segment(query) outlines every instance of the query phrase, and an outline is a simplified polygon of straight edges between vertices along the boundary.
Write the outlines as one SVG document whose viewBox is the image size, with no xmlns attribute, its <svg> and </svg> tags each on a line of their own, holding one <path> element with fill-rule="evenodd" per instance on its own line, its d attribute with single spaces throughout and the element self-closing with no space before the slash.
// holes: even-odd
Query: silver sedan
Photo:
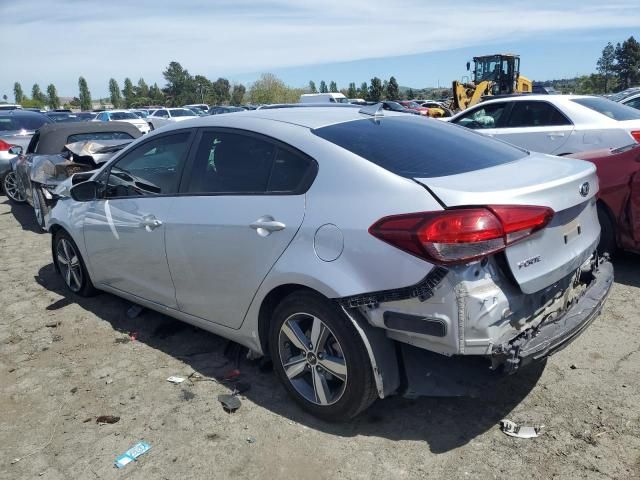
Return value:
<svg viewBox="0 0 640 480">
<path fill-rule="evenodd" d="M 273 359 L 275 371 L 292 397 L 311 413 L 326 419 L 352 418 L 377 399 L 399 393 L 434 393 L 435 365 L 419 359 L 421 354 L 436 356 L 443 368 L 463 357 L 501 373 L 512 373 L 557 351 L 580 334 L 599 313 L 612 283 L 612 267 L 595 253 L 600 231 L 596 210 L 597 176 L 591 163 L 531 153 L 445 122 L 384 111 L 379 105 L 362 108 L 284 108 L 189 119 L 143 137 L 124 149 L 87 181 L 77 181 L 51 212 L 48 228 L 52 234 L 54 264 L 69 289 L 80 296 L 103 290 L 231 339 Z"/>
</svg>

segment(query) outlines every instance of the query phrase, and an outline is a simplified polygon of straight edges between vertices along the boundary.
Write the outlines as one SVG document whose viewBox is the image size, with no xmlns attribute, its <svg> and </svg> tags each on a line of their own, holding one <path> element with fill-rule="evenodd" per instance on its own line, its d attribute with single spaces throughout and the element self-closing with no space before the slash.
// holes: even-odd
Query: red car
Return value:
<svg viewBox="0 0 640 480">
<path fill-rule="evenodd" d="M 569 156 L 590 161 L 596 165 L 600 186 L 598 205 L 598 213 L 602 231 L 600 245 L 600 250 L 612 254 L 617 248 L 633 251 L 640 253 L 640 144 L 634 144 L 611 150 L 609 149 L 577 153 Z"/>
<path fill-rule="evenodd" d="M 429 108 L 421 106 L 421 105 L 416 102 L 410 101 L 401 101 L 397 102 L 399 103 L 406 108 L 412 110 L 416 111 L 421 115 L 425 115 L 425 116 L 429 115 Z"/>
</svg>

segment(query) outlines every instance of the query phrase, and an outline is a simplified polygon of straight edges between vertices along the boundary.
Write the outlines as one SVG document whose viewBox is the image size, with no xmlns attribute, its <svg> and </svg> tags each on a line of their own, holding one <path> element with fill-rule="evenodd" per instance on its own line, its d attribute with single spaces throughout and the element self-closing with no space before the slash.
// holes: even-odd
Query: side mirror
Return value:
<svg viewBox="0 0 640 480">
<path fill-rule="evenodd" d="M 73 186 L 70 190 L 70 196 L 76 201 L 83 202 L 95 200 L 97 198 L 98 184 L 96 181 L 86 181 Z"/>
<path fill-rule="evenodd" d="M 466 70 L 469 71 L 470 71 L 470 62 L 467 62 L 466 65 Z"/>
<path fill-rule="evenodd" d="M 10 155 L 20 155 L 23 153 L 23 149 L 21 146 L 17 145 L 14 145 L 10 147 L 8 151 Z"/>
</svg>

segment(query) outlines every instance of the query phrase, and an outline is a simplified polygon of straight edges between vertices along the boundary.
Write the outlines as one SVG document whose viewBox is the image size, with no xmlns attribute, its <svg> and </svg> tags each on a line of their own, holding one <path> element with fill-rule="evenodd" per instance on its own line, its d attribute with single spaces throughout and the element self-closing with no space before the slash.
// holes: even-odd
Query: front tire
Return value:
<svg viewBox="0 0 640 480">
<path fill-rule="evenodd" d="M 32 187 L 32 198 L 35 217 L 38 224 L 42 230 L 46 230 L 45 220 L 50 211 L 50 208 L 47 204 L 41 189 L 37 184 Z"/>
<path fill-rule="evenodd" d="M 56 269 L 60 274 L 66 286 L 71 292 L 83 297 L 88 297 L 96 294 L 97 292 L 91 281 L 84 262 L 77 246 L 71 237 L 67 232 L 61 230 L 55 233 L 53 243 L 53 258 Z"/>
<path fill-rule="evenodd" d="M 3 183 L 3 189 L 8 198 L 13 202 L 18 204 L 22 204 L 26 202 L 26 198 L 24 194 L 20 188 L 19 181 L 17 175 L 15 171 L 10 171 L 4 176 Z"/>
<path fill-rule="evenodd" d="M 149 131 L 153 131 L 154 129 L 154 127 L 152 123 L 150 122 L 148 123 L 149 127 Z"/>
<path fill-rule="evenodd" d="M 329 300 L 317 294 L 309 292 L 295 292 L 284 299 L 275 310 L 271 324 L 269 342 L 271 355 L 276 373 L 288 392 L 305 410 L 322 419 L 332 421 L 351 419 L 370 406 L 378 397 L 369 356 L 360 337 L 343 313 Z"/>
</svg>

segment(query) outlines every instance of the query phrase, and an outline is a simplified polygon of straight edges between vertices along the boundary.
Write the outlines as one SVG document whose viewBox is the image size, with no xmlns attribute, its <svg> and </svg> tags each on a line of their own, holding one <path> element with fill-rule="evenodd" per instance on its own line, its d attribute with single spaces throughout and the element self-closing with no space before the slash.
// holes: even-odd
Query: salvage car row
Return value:
<svg viewBox="0 0 640 480">
<path fill-rule="evenodd" d="M 593 162 L 535 153 L 478 133 L 451 122 L 392 112 L 380 104 L 367 106 L 287 106 L 170 121 L 144 136 L 135 126 L 114 120 L 75 131 L 79 124 L 37 126 L 28 143 L 19 133 L 6 135 L 7 146 L 20 136 L 23 146 L 8 148 L 9 170 L 3 177 L 7 195 L 14 201 L 32 203 L 38 223 L 52 235 L 53 263 L 70 291 L 80 296 L 106 291 L 230 339 L 272 359 L 276 373 L 293 399 L 312 414 L 328 419 L 352 418 L 377 399 L 396 394 L 431 394 L 462 371 L 455 366 L 470 359 L 495 382 L 559 350 L 581 334 L 600 313 L 613 281 L 613 267 L 597 248 L 612 240 L 600 234 L 598 214 L 607 207 L 615 243 L 634 250 L 640 229 L 638 206 L 640 153 L 634 125 L 628 126 L 628 139 L 600 132 L 589 139 L 602 151 L 589 154 Z M 445 360 L 438 375 L 424 375 L 432 355 Z M 563 129 L 567 142 L 580 125 L 570 116 L 573 130 Z M 601 131 L 612 129 L 605 113 Z M 483 126 L 486 111 L 472 120 Z M 507 119 L 515 107 L 502 108 Z M 536 104 L 521 115 L 537 112 Z"/>
</svg>

